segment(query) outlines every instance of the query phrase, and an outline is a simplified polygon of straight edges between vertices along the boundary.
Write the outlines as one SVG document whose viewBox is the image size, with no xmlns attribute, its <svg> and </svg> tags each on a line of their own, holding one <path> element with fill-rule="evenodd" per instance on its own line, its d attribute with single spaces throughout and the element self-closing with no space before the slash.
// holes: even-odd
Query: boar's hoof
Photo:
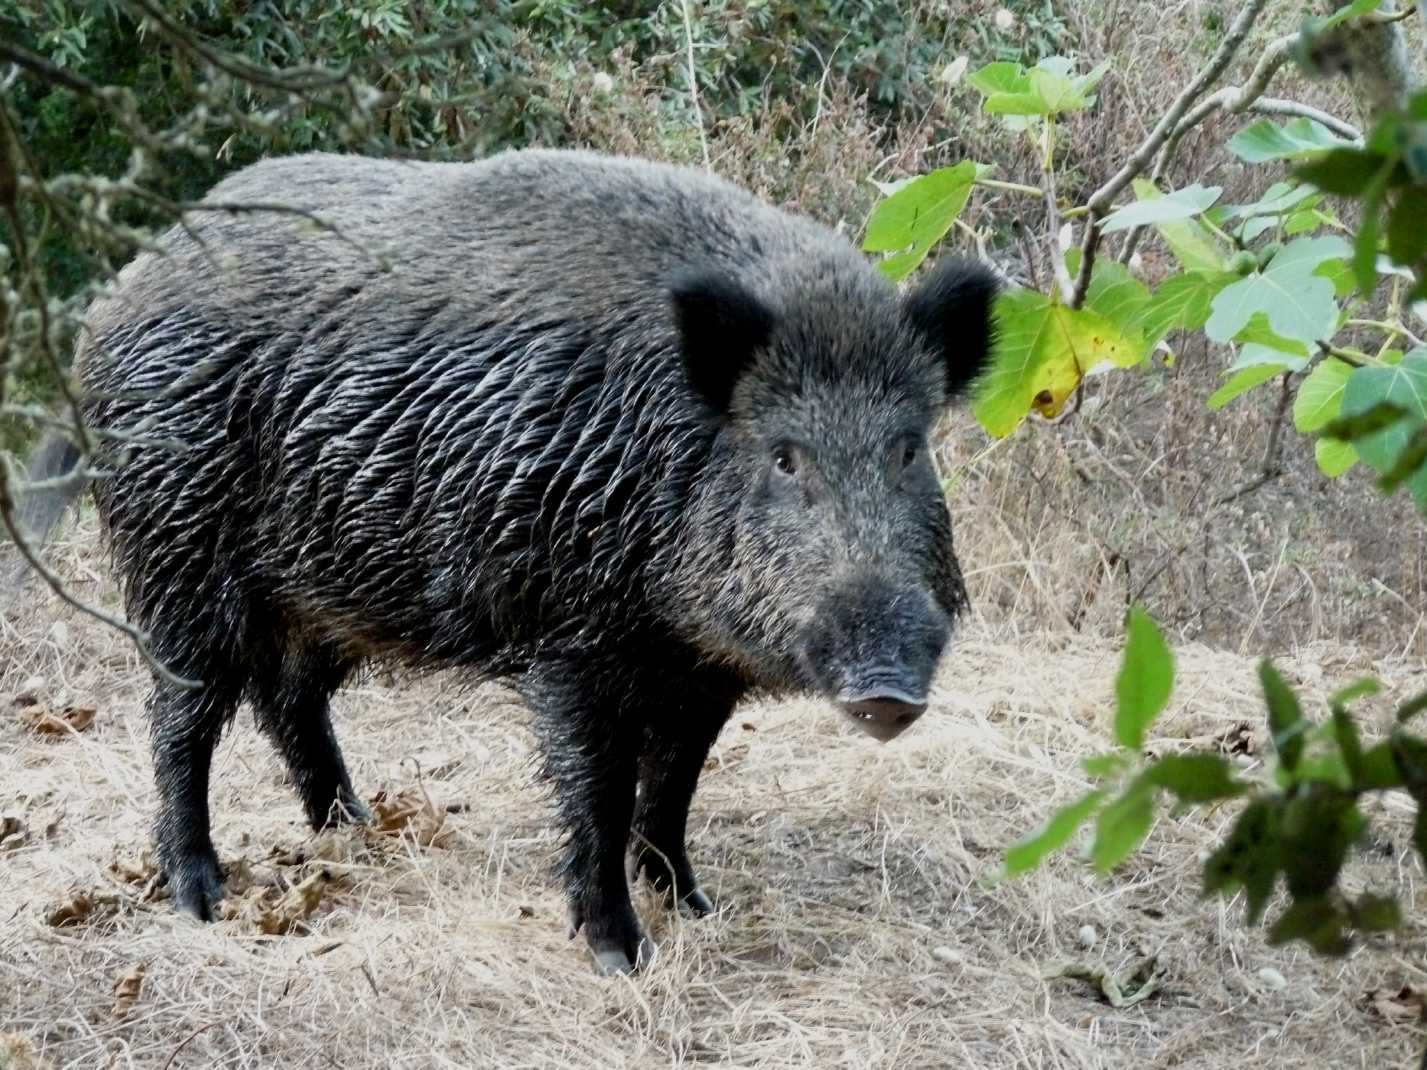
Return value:
<svg viewBox="0 0 1427 1070">
<path fill-rule="evenodd" d="M 885 692 L 840 696 L 838 705 L 862 731 L 882 742 L 887 742 L 899 735 L 926 711 L 926 703 L 899 692 Z"/>
<path fill-rule="evenodd" d="M 334 827 L 344 825 L 371 825 L 374 819 L 371 810 L 358 798 L 344 794 L 334 803 L 329 815 L 327 827 Z"/>
<path fill-rule="evenodd" d="M 679 905 L 680 912 L 692 917 L 704 917 L 714 912 L 715 906 L 709 896 L 699 888 L 694 888 L 686 895 L 682 899 Z"/>
<path fill-rule="evenodd" d="M 629 947 L 621 944 L 611 944 L 591 942 L 590 946 L 595 958 L 595 968 L 597 973 L 602 976 L 630 975 L 652 964 L 657 952 L 656 945 L 644 935 L 640 934 L 631 958 Z"/>
<path fill-rule="evenodd" d="M 644 933 L 632 910 L 616 911 L 606 914 L 596 914 L 594 924 L 582 907 L 571 905 L 567 935 L 572 940 L 582 929 L 595 960 L 596 972 L 603 976 L 631 974 L 653 962 L 658 948 Z"/>
<path fill-rule="evenodd" d="M 218 909 L 223 897 L 223 875 L 216 859 L 212 857 L 188 858 L 170 868 L 167 880 L 171 901 L 175 909 L 202 922 L 213 922 L 218 916 Z"/>
</svg>

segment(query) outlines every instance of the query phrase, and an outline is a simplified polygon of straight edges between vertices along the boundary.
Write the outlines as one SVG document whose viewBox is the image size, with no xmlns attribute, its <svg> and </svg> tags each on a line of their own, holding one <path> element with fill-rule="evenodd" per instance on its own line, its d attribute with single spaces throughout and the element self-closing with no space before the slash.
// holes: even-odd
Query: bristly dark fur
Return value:
<svg viewBox="0 0 1427 1070">
<path fill-rule="evenodd" d="M 905 303 L 843 238 L 699 172 L 583 153 L 524 151 L 473 164 L 413 164 L 324 155 L 266 160 L 217 186 L 218 200 L 286 203 L 322 217 L 330 230 L 278 213 L 200 214 L 124 271 L 118 294 L 94 308 L 81 364 L 95 423 L 188 444 L 180 453 L 136 445 L 103 458 L 116 474 L 95 489 L 132 619 L 152 633 L 156 655 L 178 673 L 205 681 L 197 693 L 159 685 L 152 700 L 161 856 L 181 907 L 208 917 L 220 892 L 207 812 L 208 762 L 220 729 L 244 698 L 291 765 L 312 822 L 361 813 L 328 720 L 326 700 L 360 661 L 378 657 L 420 667 L 452 666 L 513 680 L 536 711 L 565 828 L 572 915 L 598 953 L 635 960 L 640 937 L 620 867 L 630 822 L 672 867 L 650 875 L 690 897 L 697 892 L 683 846 L 684 819 L 705 751 L 746 689 L 838 691 L 859 673 L 929 674 L 964 598 L 946 509 L 925 454 L 925 434 L 948 398 L 966 387 L 986 357 L 991 276 L 972 264 L 941 267 Z M 791 449 L 804 460 L 793 483 L 780 476 Z M 808 629 L 831 613 L 840 623 L 818 639 Z"/>
</svg>

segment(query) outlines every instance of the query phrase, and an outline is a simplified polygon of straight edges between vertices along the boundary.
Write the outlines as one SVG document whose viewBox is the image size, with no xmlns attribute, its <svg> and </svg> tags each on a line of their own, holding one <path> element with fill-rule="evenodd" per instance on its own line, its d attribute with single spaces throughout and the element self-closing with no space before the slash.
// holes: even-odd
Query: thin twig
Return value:
<svg viewBox="0 0 1427 1070">
<path fill-rule="evenodd" d="M 1083 238 L 1081 261 L 1069 304 L 1073 309 L 1081 306 L 1088 290 L 1101 235 L 1100 222 L 1121 192 L 1146 168 L 1192 106 L 1222 74 L 1241 47 L 1268 0 L 1248 0 L 1210 60 L 1173 102 L 1166 113 L 1117 173 L 1096 191 L 1087 203 L 1088 215 Z"/>
<path fill-rule="evenodd" d="M 706 171 L 711 169 L 710 151 L 704 124 L 704 118 L 699 96 L 695 62 L 691 19 L 688 0 L 681 0 L 681 7 L 686 39 L 686 56 L 690 98 L 694 113 L 702 151 L 703 165 Z"/>
</svg>

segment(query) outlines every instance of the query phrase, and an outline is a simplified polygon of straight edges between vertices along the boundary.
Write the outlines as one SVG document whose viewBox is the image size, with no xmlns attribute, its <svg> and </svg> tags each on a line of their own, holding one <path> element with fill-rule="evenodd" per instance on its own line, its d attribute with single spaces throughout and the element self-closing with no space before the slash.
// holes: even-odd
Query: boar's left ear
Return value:
<svg viewBox="0 0 1427 1070">
<path fill-rule="evenodd" d="M 678 274 L 670 283 L 670 294 L 680 338 L 685 368 L 692 385 L 712 408 L 721 413 L 726 412 L 736 382 L 750 364 L 756 350 L 767 343 L 774 327 L 774 314 L 762 301 L 734 279 L 716 272 L 691 270 Z"/>
<path fill-rule="evenodd" d="M 936 348 L 945 364 L 948 401 L 958 396 L 986 369 L 994 339 L 992 306 L 1000 285 L 991 268 L 972 260 L 953 258 L 937 265 L 905 300 L 906 315 L 911 322 Z"/>
</svg>

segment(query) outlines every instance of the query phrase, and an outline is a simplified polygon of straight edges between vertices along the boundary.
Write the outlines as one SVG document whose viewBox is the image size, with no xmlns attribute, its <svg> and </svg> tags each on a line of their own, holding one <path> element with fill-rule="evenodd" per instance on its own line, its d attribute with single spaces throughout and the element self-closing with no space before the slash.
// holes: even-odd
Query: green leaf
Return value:
<svg viewBox="0 0 1427 1070">
<path fill-rule="evenodd" d="M 1359 791 L 1380 791 L 1393 789 L 1403 786 L 1404 782 L 1390 743 L 1385 741 L 1368 749 L 1363 753 L 1359 774 L 1354 782 L 1354 788 Z"/>
<path fill-rule="evenodd" d="M 1190 804 L 1205 803 L 1243 795 L 1249 787 L 1234 778 L 1232 768 L 1226 759 L 1217 754 L 1184 754 L 1168 756 L 1157 761 L 1146 770 L 1143 776 L 1148 783 L 1173 792 L 1181 802 Z"/>
<path fill-rule="evenodd" d="M 1321 472 L 1330 478 L 1337 478 L 1350 469 L 1358 459 L 1357 451 L 1351 443 L 1328 437 L 1319 437 L 1315 442 L 1315 460 Z"/>
<path fill-rule="evenodd" d="M 1396 899 L 1392 897 L 1369 894 L 1365 894 L 1350 905 L 1350 914 L 1353 927 L 1363 932 L 1388 932 L 1400 927 L 1402 920 L 1401 910 Z"/>
<path fill-rule="evenodd" d="M 877 204 L 868 222 L 862 248 L 869 252 L 909 251 L 882 263 L 882 271 L 895 279 L 903 278 L 912 271 L 932 247 L 945 236 L 968 201 L 977 172 L 976 162 L 967 160 L 951 167 L 938 169 L 911 181 Z"/>
<path fill-rule="evenodd" d="M 1239 888 L 1244 889 L 1249 923 L 1256 924 L 1262 916 L 1272 892 L 1279 868 L 1280 848 L 1277 808 L 1270 799 L 1259 799 L 1250 803 L 1240 815 L 1228 837 L 1205 863 L 1203 885 L 1205 894 L 1231 894 Z"/>
<path fill-rule="evenodd" d="M 1341 704 L 1334 704 L 1331 722 L 1334 736 L 1349 778 L 1350 785 L 1360 784 L 1364 774 L 1364 753 L 1356 724 Z"/>
<path fill-rule="evenodd" d="M 1394 162 L 1391 158 L 1384 163 L 1363 193 L 1362 219 L 1354 244 L 1353 266 L 1359 290 L 1366 296 L 1374 287 L 1378 278 L 1377 264 L 1381 225 L 1380 210 Z"/>
<path fill-rule="evenodd" d="M 1329 699 L 1330 708 L 1345 707 L 1361 698 L 1373 696 L 1380 693 L 1382 689 L 1381 685 L 1376 679 L 1369 677 L 1364 677 L 1345 687 L 1340 689 L 1332 694 Z"/>
<path fill-rule="evenodd" d="M 1317 269 L 1329 261 L 1346 259 L 1353 253 L 1350 244 L 1342 237 L 1331 235 L 1298 239 L 1285 245 L 1273 258 L 1268 270 L 1300 269 L 1305 268 Z"/>
<path fill-rule="evenodd" d="M 1344 361 L 1330 357 L 1319 362 L 1299 386 L 1293 409 L 1294 426 L 1302 433 L 1316 432 L 1338 417 L 1341 411 L 1343 395 L 1348 381 L 1355 369 Z"/>
<path fill-rule="evenodd" d="M 1264 313 L 1274 333 L 1310 346 L 1333 335 L 1337 329 L 1338 314 L 1333 283 L 1314 273 L 1316 267 L 1329 256 L 1327 243 L 1334 243 L 1333 238 L 1302 238 L 1290 243 L 1270 263 L 1267 268 L 1231 283 L 1213 299 L 1211 315 L 1205 326 L 1205 333 L 1213 340 L 1226 343 L 1245 328 L 1256 313 Z"/>
<path fill-rule="evenodd" d="M 1210 230 L 1201 221 L 1191 220 L 1164 221 L 1154 225 L 1156 230 L 1185 270 L 1216 275 L 1220 272 L 1223 259 L 1223 248 Z M 1148 179 L 1136 179 L 1133 184 L 1134 193 L 1141 202 L 1163 199 L 1165 195 Z"/>
<path fill-rule="evenodd" d="M 1326 897 L 1317 897 L 1292 903 L 1270 928 L 1267 939 L 1270 946 L 1281 946 L 1296 940 L 1302 940 L 1320 955 L 1337 957 L 1347 953 L 1351 945 L 1343 931 L 1348 919 L 1342 910 Z"/>
<path fill-rule="evenodd" d="M 1345 418 L 1366 414 L 1385 403 L 1400 408 L 1404 414 L 1379 430 L 1357 437 L 1353 442 L 1360 457 L 1379 473 L 1391 473 L 1418 430 L 1427 424 L 1427 350 L 1417 349 L 1408 354 L 1396 366 L 1356 368 L 1345 386 L 1340 413 Z M 1427 466 L 1406 479 L 1420 507 L 1427 506 Z"/>
<path fill-rule="evenodd" d="M 1274 183 L 1257 201 L 1248 204 L 1234 206 L 1228 209 L 1227 219 L 1268 216 L 1275 217 L 1315 198 L 1321 199 L 1322 193 L 1311 185 L 1300 185 L 1286 182 Z"/>
<path fill-rule="evenodd" d="M 1404 724 L 1422 712 L 1427 709 L 1427 692 L 1422 692 L 1401 705 L 1397 712 L 1396 717 L 1398 724 Z"/>
<path fill-rule="evenodd" d="M 1089 756 L 1081 760 L 1082 769 L 1091 777 L 1098 780 L 1109 778 L 1118 774 L 1129 765 L 1129 761 L 1123 753 L 1118 751 Z"/>
<path fill-rule="evenodd" d="M 1387 740 L 1404 788 L 1420 806 L 1427 803 L 1427 742 L 1398 730 Z"/>
<path fill-rule="evenodd" d="M 1157 198 L 1140 200 L 1106 216 L 1102 224 L 1102 233 L 1108 234 L 1138 226 L 1188 219 L 1200 214 L 1212 205 L 1222 195 L 1222 187 L 1195 184 Z"/>
<path fill-rule="evenodd" d="M 1208 398 L 1207 405 L 1211 411 L 1217 411 L 1238 397 L 1255 387 L 1289 371 L 1286 365 L 1263 364 L 1249 367 L 1237 372 Z"/>
<path fill-rule="evenodd" d="M 1238 355 L 1227 370 L 1233 372 L 1246 368 L 1265 365 L 1271 365 L 1291 371 L 1301 371 L 1308 365 L 1307 356 L 1295 356 L 1282 350 L 1257 343 L 1246 343 L 1241 347 Z"/>
<path fill-rule="evenodd" d="M 1127 334 L 1091 308 L 1072 310 L 1041 294 L 1027 290 L 1009 290 L 996 300 L 997 341 L 990 369 L 979 382 L 973 412 L 985 430 L 995 437 L 1004 437 L 1012 432 L 1032 409 L 1048 417 L 1055 417 L 1088 371 L 1107 363 L 1127 367 L 1138 363 L 1146 356 L 1142 339 Z"/>
<path fill-rule="evenodd" d="M 988 65 L 966 76 L 966 83 L 985 96 L 998 93 L 1008 93 L 1027 92 L 1029 88 L 1029 81 L 1027 73 L 1020 65 L 1012 62 L 997 62 Z"/>
<path fill-rule="evenodd" d="M 1045 98 L 1038 92 L 1025 92 L 1023 93 L 999 93 L 986 97 L 983 103 L 983 108 L 987 113 L 1006 116 L 1043 116 L 1051 113 Z"/>
<path fill-rule="evenodd" d="M 1295 236 L 1320 229 L 1325 226 L 1341 226 L 1341 222 L 1335 215 L 1320 208 L 1304 208 L 1294 212 L 1284 220 L 1285 233 L 1290 236 Z"/>
<path fill-rule="evenodd" d="M 1174 673 L 1173 658 L 1158 628 L 1142 607 L 1135 605 L 1130 611 L 1127 626 L 1127 640 L 1121 668 L 1116 681 L 1116 701 L 1115 736 L 1121 746 L 1134 751 L 1141 749 L 1146 729 L 1166 706 L 1172 690 Z"/>
<path fill-rule="evenodd" d="M 1049 853 L 1062 847 L 1099 806 L 1107 793 L 1102 789 L 1089 792 L 1078 800 L 1058 810 L 1040 831 L 1010 847 L 1006 852 L 1005 867 L 1007 874 L 1013 876 L 1035 869 Z"/>
<path fill-rule="evenodd" d="M 1383 156 L 1360 149 L 1343 148 L 1330 151 L 1324 156 L 1295 168 L 1295 176 L 1330 194 L 1349 197 L 1359 197 L 1367 191 L 1382 170 L 1385 162 Z"/>
<path fill-rule="evenodd" d="M 1266 659 L 1260 662 L 1259 674 L 1265 697 L 1274 744 L 1284 768 L 1291 772 L 1295 769 L 1303 750 L 1306 725 L 1297 697 L 1270 661 Z"/>
<path fill-rule="evenodd" d="M 1247 325 L 1234 336 L 1233 341 L 1242 344 L 1257 344 L 1305 359 L 1310 353 L 1308 346 L 1302 342 L 1284 337 L 1274 332 L 1265 313 L 1257 311 L 1250 319 Z"/>
<path fill-rule="evenodd" d="M 1148 341 L 1157 341 L 1170 331 L 1176 329 L 1196 330 L 1202 327 L 1209 317 L 1212 298 L 1235 278 L 1230 274 L 1217 271 L 1213 273 L 1192 272 L 1176 275 L 1162 282 L 1141 312 L 1138 320 Z"/>
<path fill-rule="evenodd" d="M 1283 846 L 1282 867 L 1290 893 L 1296 898 L 1303 899 L 1327 894 L 1334 888 L 1351 845 L 1360 837 L 1365 827 L 1365 820 L 1357 808 L 1354 795 L 1329 784 L 1314 782 L 1303 785 L 1289 799 L 1282 810 L 1281 825 Z"/>
<path fill-rule="evenodd" d="M 1387 244 L 1388 254 L 1395 263 L 1409 265 L 1414 264 L 1427 255 L 1427 187 L 1411 186 L 1400 191 L 1388 215 L 1387 228 Z"/>
<path fill-rule="evenodd" d="M 1096 870 L 1102 874 L 1110 871 L 1138 848 L 1148 834 L 1154 820 L 1154 789 L 1143 782 L 1136 782 L 1117 799 L 1102 809 L 1097 817 L 1095 838 L 1091 851 L 1091 859 Z"/>
<path fill-rule="evenodd" d="M 1296 159 L 1317 154 L 1325 150 L 1353 144 L 1335 135 L 1320 123 L 1306 118 L 1296 118 L 1282 125 L 1266 119 L 1253 123 L 1238 132 L 1227 144 L 1228 149 L 1245 162 L 1254 163 L 1283 159 Z"/>
<path fill-rule="evenodd" d="M 1349 19 L 1358 17 L 1375 11 L 1380 8 L 1382 0 L 1354 0 L 1354 2 L 1342 6 L 1329 16 L 1321 21 L 1315 21 L 1313 29 L 1320 33 L 1332 28 Z"/>
</svg>

